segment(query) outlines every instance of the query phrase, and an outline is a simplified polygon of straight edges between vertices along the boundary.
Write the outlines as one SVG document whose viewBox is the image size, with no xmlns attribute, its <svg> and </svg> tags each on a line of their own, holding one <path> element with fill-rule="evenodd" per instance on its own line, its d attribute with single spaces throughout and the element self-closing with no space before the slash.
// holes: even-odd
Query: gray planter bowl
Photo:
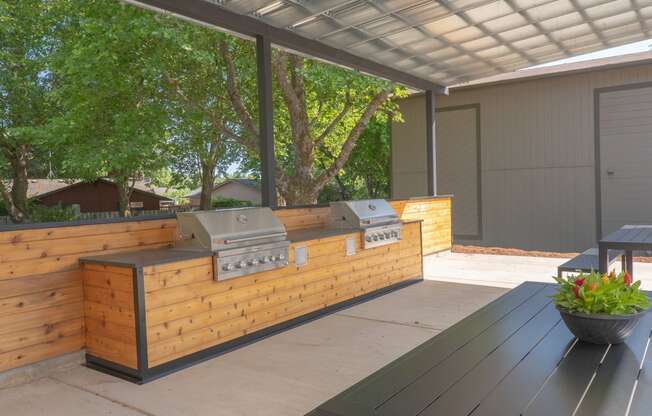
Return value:
<svg viewBox="0 0 652 416">
<path fill-rule="evenodd" d="M 648 312 L 646 310 L 636 314 L 622 315 L 594 314 L 587 314 L 576 312 L 571 312 L 558 308 L 562 318 L 569 329 L 577 338 L 583 341 L 595 344 L 616 344 L 624 342 L 629 335 L 631 334 L 643 315 Z"/>
</svg>

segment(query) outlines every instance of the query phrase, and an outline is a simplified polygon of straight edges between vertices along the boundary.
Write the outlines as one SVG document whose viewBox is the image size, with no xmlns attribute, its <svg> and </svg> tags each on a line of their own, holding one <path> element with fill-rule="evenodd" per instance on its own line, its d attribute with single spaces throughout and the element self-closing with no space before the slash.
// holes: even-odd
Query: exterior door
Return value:
<svg viewBox="0 0 652 416">
<path fill-rule="evenodd" d="M 466 105 L 462 106 L 437 109 L 436 117 L 436 144 L 437 190 L 440 195 L 453 194 L 452 204 L 453 236 L 459 240 L 478 240 L 482 238 L 480 160 L 480 138 L 479 129 L 480 109 L 479 105 Z"/>
<path fill-rule="evenodd" d="M 633 88 L 608 89 L 599 93 L 599 154 L 600 162 L 597 174 L 600 180 L 602 229 L 600 233 L 604 236 L 626 224 L 652 224 L 652 84 Z"/>
</svg>

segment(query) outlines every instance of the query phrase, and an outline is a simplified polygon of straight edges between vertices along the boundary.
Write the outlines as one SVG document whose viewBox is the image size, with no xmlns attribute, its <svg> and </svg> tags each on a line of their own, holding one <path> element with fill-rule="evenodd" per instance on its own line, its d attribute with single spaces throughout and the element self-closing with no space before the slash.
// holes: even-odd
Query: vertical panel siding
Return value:
<svg viewBox="0 0 652 416">
<path fill-rule="evenodd" d="M 579 251 L 596 244 L 595 190 L 594 168 L 594 89 L 652 80 L 652 64 L 643 66 L 608 70 L 468 89 L 452 90 L 449 97 L 438 97 L 437 108 L 473 104 L 480 104 L 482 115 L 481 125 L 482 159 L 483 239 L 480 244 L 529 249 L 563 251 Z M 410 105 L 400 104 L 407 123 L 419 117 L 425 118 L 423 97 L 416 96 L 403 100 Z M 394 150 L 405 142 L 418 141 L 426 132 L 407 124 L 398 130 L 413 137 L 396 137 L 394 125 L 392 141 Z M 393 172 L 392 179 L 396 178 L 399 173 Z M 469 244 L 479 244 L 475 239 Z"/>
</svg>

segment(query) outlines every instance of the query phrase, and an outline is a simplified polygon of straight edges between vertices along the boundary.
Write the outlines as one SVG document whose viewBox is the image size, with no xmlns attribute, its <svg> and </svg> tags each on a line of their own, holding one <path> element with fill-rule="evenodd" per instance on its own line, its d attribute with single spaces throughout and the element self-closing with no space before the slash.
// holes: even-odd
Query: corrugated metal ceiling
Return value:
<svg viewBox="0 0 652 416">
<path fill-rule="evenodd" d="M 652 37 L 652 0 L 386 0 L 206 0 L 224 7 L 234 12 L 255 17 L 268 24 L 289 30 L 331 46 L 443 85 L 452 85 L 555 60 L 646 39 Z"/>
</svg>

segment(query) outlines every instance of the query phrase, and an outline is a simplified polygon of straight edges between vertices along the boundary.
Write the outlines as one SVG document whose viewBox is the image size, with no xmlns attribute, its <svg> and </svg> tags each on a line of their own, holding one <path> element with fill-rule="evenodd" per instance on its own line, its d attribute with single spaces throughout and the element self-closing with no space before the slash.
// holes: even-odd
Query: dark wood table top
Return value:
<svg viewBox="0 0 652 416">
<path fill-rule="evenodd" d="M 549 296 L 557 289 L 555 285 L 528 282 L 521 285 L 401 357 L 312 411 L 309 416 L 410 416 L 414 415 L 445 416 L 469 415 L 478 416 L 565 416 L 606 416 L 623 415 L 636 416 L 652 416 L 652 352 L 646 353 L 652 327 L 652 313 L 646 314 L 631 337 L 624 344 L 601 346 L 576 341 L 562 321 Z"/>
<path fill-rule="evenodd" d="M 625 225 L 618 230 L 611 233 L 599 240 L 599 245 L 610 248 L 619 249 L 644 250 L 652 248 L 652 225 Z"/>
</svg>

